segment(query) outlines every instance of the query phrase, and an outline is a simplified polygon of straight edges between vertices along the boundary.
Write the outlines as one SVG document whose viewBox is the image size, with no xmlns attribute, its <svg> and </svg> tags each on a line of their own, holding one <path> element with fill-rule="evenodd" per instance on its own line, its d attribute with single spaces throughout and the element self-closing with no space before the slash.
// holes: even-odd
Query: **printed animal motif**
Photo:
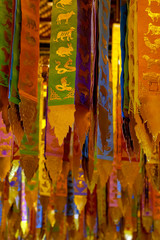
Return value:
<svg viewBox="0 0 160 240">
<path fill-rule="evenodd" d="M 60 56 L 60 57 L 64 57 L 72 55 L 72 53 L 71 53 L 73 50 L 72 44 L 67 44 L 68 46 L 68 48 L 64 47 L 59 47 L 57 51 L 56 50 L 56 54 Z"/>
<path fill-rule="evenodd" d="M 56 3 L 56 8 L 59 8 L 64 9 L 64 6 L 67 5 L 71 5 L 72 4 L 72 0 L 60 0 L 60 1 Z M 62 6 L 59 6 L 60 5 Z"/>
<path fill-rule="evenodd" d="M 72 33 L 75 29 L 76 28 L 72 27 L 67 31 L 62 31 L 58 32 L 56 40 L 53 41 L 59 42 L 58 41 L 60 38 L 63 42 L 65 37 L 67 38 L 67 41 L 69 41 L 73 39 L 71 35 L 72 35 Z"/>
<path fill-rule="evenodd" d="M 89 54 L 84 55 L 83 49 L 81 48 L 79 48 L 80 56 L 81 54 L 82 64 L 84 65 L 88 63 L 89 59 Z"/>
<path fill-rule="evenodd" d="M 86 4 L 82 1 L 84 0 L 80 1 L 81 8 L 85 10 L 86 15 L 87 17 L 88 11 L 91 7 L 91 4 L 90 3 Z"/>
<path fill-rule="evenodd" d="M 103 86 L 101 86 L 100 89 L 100 99 L 103 106 L 105 106 L 107 102 L 107 91 L 105 87 Z"/>
<path fill-rule="evenodd" d="M 143 60 L 144 58 L 147 62 L 148 66 L 149 69 L 152 65 L 156 65 L 160 67 L 160 59 L 152 59 L 148 56 L 147 55 L 143 55 Z"/>
<path fill-rule="evenodd" d="M 87 87 L 82 83 L 78 83 L 78 88 L 80 93 L 84 95 L 86 98 L 89 94 L 89 91 Z"/>
<path fill-rule="evenodd" d="M 61 85 L 56 85 L 56 89 L 59 91 L 66 91 L 64 90 L 69 91 L 73 90 L 72 89 L 72 87 L 67 87 L 71 84 L 69 83 L 68 85 L 67 81 L 67 77 L 63 77 L 61 80 Z"/>
<path fill-rule="evenodd" d="M 7 52 L 6 48 L 5 49 L 4 47 L 0 49 L 4 52 L 5 58 L 5 60 L 3 61 L 7 62 L 9 60 L 10 56 L 11 55 Z"/>
<path fill-rule="evenodd" d="M 65 20 L 65 24 L 68 24 L 68 20 L 73 16 L 71 15 L 75 15 L 75 12 L 71 11 L 72 12 L 69 12 L 65 14 L 59 14 L 57 18 L 57 24 L 61 24 L 61 21 L 64 20 Z"/>
<path fill-rule="evenodd" d="M 88 79 L 89 71 L 87 68 L 85 71 L 81 69 L 79 69 L 79 77 L 83 77 L 84 78 L 86 83 L 88 82 Z"/>
<path fill-rule="evenodd" d="M 29 5 L 29 7 L 33 12 L 34 13 L 36 14 L 36 8 L 35 4 L 34 4 L 30 2 L 29 3 L 28 7 Z"/>
<path fill-rule="evenodd" d="M 27 22 L 26 27 L 28 27 L 34 30 L 38 31 L 37 28 L 37 26 L 35 20 L 30 18 L 31 17 L 26 16 L 27 18 Z"/>
<path fill-rule="evenodd" d="M 29 35 L 31 34 L 28 32 L 26 34 L 26 39 L 29 44 L 29 45 L 34 46 L 36 45 L 36 41 L 34 37 Z"/>
<path fill-rule="evenodd" d="M 104 56 L 103 50 L 101 50 L 102 58 L 105 65 L 107 65 L 108 61 L 108 59 L 107 55 Z"/>
<path fill-rule="evenodd" d="M 110 7 L 111 1 L 109 0 L 107 0 L 108 8 L 109 10 L 111 6 Z"/>
<path fill-rule="evenodd" d="M 151 31 L 151 35 L 160 35 L 160 26 L 156 26 L 151 23 L 149 23 L 148 27 L 148 31 L 145 35 L 149 34 Z"/>
<path fill-rule="evenodd" d="M 153 13 L 150 8 L 151 7 L 147 7 L 145 10 L 147 13 L 148 11 L 148 15 L 152 20 L 153 22 L 155 18 L 157 22 L 160 17 L 160 13 Z"/>
<path fill-rule="evenodd" d="M 2 25 L 7 27 L 9 29 L 13 28 L 12 27 L 12 23 L 9 18 L 7 19 L 5 24 L 2 24 Z"/>
<path fill-rule="evenodd" d="M 8 46 L 9 48 L 11 44 L 11 40 L 8 36 L 8 35 L 7 31 L 4 31 L 4 36 L 5 40 L 8 44 Z"/>
<path fill-rule="evenodd" d="M 104 79 L 106 84 L 107 82 L 107 75 L 104 73 L 103 68 L 101 65 L 102 75 L 101 81 L 102 80 Z"/>
<path fill-rule="evenodd" d="M 25 52 L 25 58 L 23 62 L 24 65 L 33 66 L 34 66 L 35 62 L 35 58 L 34 54 L 30 54 L 27 52 Z"/>
<path fill-rule="evenodd" d="M 5 72 L 6 77 L 9 73 L 9 66 L 7 65 L 1 65 L 1 67 L 0 72 L 1 70 L 4 74 Z"/>
<path fill-rule="evenodd" d="M 59 68 L 59 67 L 61 64 L 61 62 L 59 61 L 55 61 L 57 65 L 55 68 L 55 69 L 57 72 L 57 74 L 62 74 L 68 72 L 72 72 L 76 71 L 76 67 L 69 66 L 72 65 L 72 61 L 73 62 L 69 57 L 69 59 L 65 64 L 63 68 Z"/>
<path fill-rule="evenodd" d="M 12 8 L 10 8 L 8 3 L 10 2 L 6 0 L 4 2 L 4 3 L 9 14 L 12 14 Z"/>
<path fill-rule="evenodd" d="M 104 17 L 102 15 L 102 23 L 104 30 L 108 31 L 108 27 L 107 26 L 104 22 Z"/>
<path fill-rule="evenodd" d="M 149 72 L 147 73 L 143 73 L 143 79 L 147 81 L 153 81 L 151 82 L 155 81 L 153 82 L 159 82 L 160 80 L 160 74 L 159 74 L 155 72 Z"/>
<path fill-rule="evenodd" d="M 106 49 L 107 49 L 107 40 L 105 39 L 103 35 L 102 36 L 102 40 L 103 48 Z"/>
<path fill-rule="evenodd" d="M 157 2 L 159 6 L 160 4 L 160 0 L 148 0 L 149 6 L 151 5 L 151 2 Z"/>
<path fill-rule="evenodd" d="M 105 7 L 104 1 L 102 1 L 102 4 L 103 12 L 107 13 L 106 14 L 107 19 L 108 17 L 108 11 L 107 7 Z"/>
<path fill-rule="evenodd" d="M 150 48 L 151 51 L 155 51 L 156 52 L 159 47 L 160 49 L 160 38 L 157 39 L 153 42 L 155 43 L 151 43 L 149 39 L 146 37 L 144 37 L 144 41 L 146 46 L 149 48 Z"/>
</svg>

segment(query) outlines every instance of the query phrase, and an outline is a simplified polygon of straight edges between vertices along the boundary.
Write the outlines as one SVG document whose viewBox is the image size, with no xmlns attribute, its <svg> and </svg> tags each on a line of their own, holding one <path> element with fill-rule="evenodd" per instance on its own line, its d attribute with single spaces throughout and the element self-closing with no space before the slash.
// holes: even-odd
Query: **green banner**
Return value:
<svg viewBox="0 0 160 240">
<path fill-rule="evenodd" d="M 59 105 L 74 104 L 75 81 L 76 73 L 76 62 L 77 40 L 77 1 L 67 0 L 63 4 L 59 1 L 54 1 L 52 12 L 52 20 L 50 56 L 49 84 L 49 88 L 48 105 L 50 106 Z"/>
</svg>

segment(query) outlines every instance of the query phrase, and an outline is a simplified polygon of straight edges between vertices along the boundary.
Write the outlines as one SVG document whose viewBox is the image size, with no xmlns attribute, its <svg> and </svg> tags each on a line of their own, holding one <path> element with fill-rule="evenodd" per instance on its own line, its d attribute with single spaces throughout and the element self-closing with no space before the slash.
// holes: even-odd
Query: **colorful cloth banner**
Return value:
<svg viewBox="0 0 160 240">
<path fill-rule="evenodd" d="M 7 0 L 2 0 L 0 3 L 1 14 L 0 19 L 0 31 L 1 35 L 0 42 L 0 85 L 5 86 L 3 87 L 8 87 L 9 79 L 9 67 L 11 50 L 12 30 L 12 0 L 6 1 Z"/>
<path fill-rule="evenodd" d="M 110 8 L 110 7 L 110 0 L 104 0 L 99 2 L 99 22 L 100 26 L 99 33 L 99 78 L 98 87 L 99 91 L 98 102 L 98 110 L 97 143 L 97 158 L 99 162 L 103 160 L 113 161 L 113 125 L 112 106 L 113 108 L 112 101 L 112 91 L 111 74 L 109 77 L 109 64 L 108 53 L 109 31 Z M 103 166 L 99 167 L 99 171 L 101 171 L 101 168 L 106 168 Z M 107 167 L 107 172 L 108 170 L 108 165 Z M 106 182 L 107 180 L 107 175 L 106 177 Z"/>
<path fill-rule="evenodd" d="M 121 60 L 122 64 L 121 77 L 121 89 L 122 105 L 122 117 L 124 117 L 123 107 L 124 103 L 124 69 L 125 53 L 125 41 L 126 31 L 126 27 L 127 11 L 127 3 L 126 3 L 122 5 L 122 0 L 121 3 L 121 9 L 120 7 L 121 15 L 120 23 L 121 39 L 121 56 L 122 62 Z"/>
<path fill-rule="evenodd" d="M 48 90 L 48 97 L 49 115 L 48 119 L 52 119 L 50 122 L 51 128 L 55 127 L 55 134 L 58 139 L 60 145 L 62 145 L 64 138 L 68 132 L 69 126 L 72 127 L 74 120 L 74 101 L 75 85 L 76 63 L 77 27 L 77 1 L 67 1 L 64 3 L 54 1 L 52 9 L 52 19 L 51 42 L 51 48 L 49 77 Z M 63 120 L 65 115 L 65 121 Z"/>
<path fill-rule="evenodd" d="M 75 114 L 75 124 L 82 148 L 87 134 L 90 123 L 87 120 L 88 116 L 88 112 L 89 112 L 92 105 L 93 90 L 94 78 L 94 72 L 93 65 L 95 57 L 95 36 L 91 35 L 94 34 L 96 29 L 96 27 L 92 33 L 92 24 L 94 24 L 92 19 L 92 15 L 93 1 L 91 0 L 78 0 L 77 3 L 78 10 L 77 37 L 77 52 L 76 67 L 75 100 L 76 113 Z M 91 68 L 93 71 L 92 73 Z"/>
<path fill-rule="evenodd" d="M 159 122 L 160 116 L 160 112 L 156 110 L 159 108 L 160 94 L 160 73 L 159 60 L 160 38 L 160 31 L 159 27 L 160 21 L 158 8 L 158 0 L 154 2 L 152 1 L 147 1 L 143 0 L 138 2 L 138 61 L 139 74 L 138 81 L 138 96 L 141 104 L 140 111 L 143 121 L 147 123 L 148 128 L 153 137 L 153 140 L 156 142 L 158 134 L 160 133 L 160 126 Z"/>
<path fill-rule="evenodd" d="M 25 1 L 21 0 L 22 17 L 22 21 L 21 42 L 20 65 L 19 80 L 18 87 L 21 100 L 20 109 L 20 114 L 23 121 L 24 130 L 27 135 L 31 133 L 33 124 L 35 123 L 37 115 L 37 110 L 38 88 L 38 70 L 39 48 L 39 0 L 35 2 L 33 0 Z M 30 119 L 30 121 L 27 120 Z"/>
</svg>

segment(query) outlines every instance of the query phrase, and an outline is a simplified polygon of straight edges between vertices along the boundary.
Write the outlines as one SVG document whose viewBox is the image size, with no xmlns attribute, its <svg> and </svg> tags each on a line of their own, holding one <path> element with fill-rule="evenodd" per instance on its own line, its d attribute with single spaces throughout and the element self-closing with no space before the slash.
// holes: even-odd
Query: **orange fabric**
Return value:
<svg viewBox="0 0 160 240">
<path fill-rule="evenodd" d="M 28 98 L 34 101 L 37 101 L 38 86 L 37 82 L 38 78 L 38 70 L 39 48 L 39 0 L 36 0 L 36 2 L 33 2 L 33 0 L 23 1 L 24 0 L 21 1 L 22 17 L 22 22 L 21 43 L 20 65 L 19 84 L 19 93 L 26 98 Z"/>
</svg>

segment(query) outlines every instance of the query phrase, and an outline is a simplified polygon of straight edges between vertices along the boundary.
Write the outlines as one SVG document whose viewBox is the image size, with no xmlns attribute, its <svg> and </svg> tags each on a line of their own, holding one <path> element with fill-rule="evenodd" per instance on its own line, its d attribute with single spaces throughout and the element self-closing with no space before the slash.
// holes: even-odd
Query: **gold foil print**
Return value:
<svg viewBox="0 0 160 240">
<path fill-rule="evenodd" d="M 65 64 L 63 68 L 62 67 L 60 68 L 58 67 L 62 64 L 61 63 L 60 61 L 55 61 L 57 65 L 55 68 L 55 69 L 57 72 L 57 74 L 63 74 L 67 72 L 72 72 L 76 71 L 76 67 L 72 67 L 71 64 L 72 64 L 72 60 L 69 58 L 67 62 Z"/>
<path fill-rule="evenodd" d="M 76 12 L 72 11 L 70 12 L 69 12 L 65 14 L 59 14 L 57 18 L 57 24 L 61 24 L 63 20 L 65 20 L 65 24 L 68 24 L 68 20 L 73 16 L 71 15 L 75 15 L 75 13 Z"/>
<path fill-rule="evenodd" d="M 71 53 L 73 50 L 72 44 L 71 43 L 66 45 L 68 45 L 68 48 L 64 47 L 59 47 L 57 51 L 56 50 L 56 54 L 60 56 L 60 57 L 64 57 L 72 55 L 72 53 Z"/>
<path fill-rule="evenodd" d="M 151 51 L 156 51 L 157 53 L 157 49 L 160 48 L 160 38 L 157 39 L 153 42 L 155 43 L 151 43 L 149 39 L 147 38 L 149 37 L 144 37 L 144 41 L 146 46 L 149 48 L 150 48 Z"/>
<path fill-rule="evenodd" d="M 144 10 L 149 13 L 148 14 L 148 15 L 152 20 L 153 21 L 156 19 L 157 22 L 160 17 L 160 13 L 153 13 L 150 8 L 151 7 L 148 7 Z"/>
<path fill-rule="evenodd" d="M 61 80 L 61 85 L 56 85 L 56 89 L 59 91 L 66 91 L 64 90 L 68 91 L 71 91 L 72 89 L 72 87 L 69 87 L 70 83 L 67 83 L 67 77 L 63 77 Z"/>
<path fill-rule="evenodd" d="M 152 23 L 149 23 L 148 27 L 148 31 L 145 35 L 149 34 L 150 32 L 151 34 L 152 35 L 160 35 L 160 26 L 153 25 Z"/>
<path fill-rule="evenodd" d="M 147 62 L 148 66 L 149 69 L 152 65 L 156 65 L 160 67 L 160 59 L 152 59 L 147 55 L 143 55 L 143 60 L 144 58 Z"/>
<path fill-rule="evenodd" d="M 67 38 L 67 41 L 73 40 L 72 36 L 71 36 L 73 31 L 76 29 L 73 27 L 72 27 L 67 31 L 62 31 L 58 32 L 57 37 L 58 38 L 52 40 L 58 42 L 59 38 L 61 41 L 64 41 L 64 38 Z"/>
</svg>

